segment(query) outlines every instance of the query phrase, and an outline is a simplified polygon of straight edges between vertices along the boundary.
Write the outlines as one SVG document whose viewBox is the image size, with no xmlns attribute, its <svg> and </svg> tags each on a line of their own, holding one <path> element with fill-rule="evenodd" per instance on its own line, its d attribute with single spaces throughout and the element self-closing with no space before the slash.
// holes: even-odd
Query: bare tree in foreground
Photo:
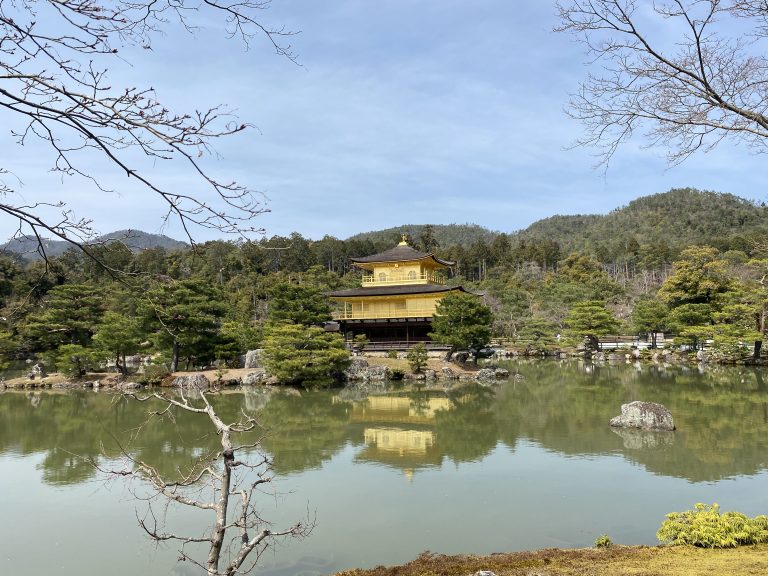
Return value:
<svg viewBox="0 0 768 576">
<path fill-rule="evenodd" d="M 711 149 L 727 137 L 733 137 L 762 153 L 768 148 L 768 59 L 762 51 L 768 35 L 768 2 L 761 0 L 561 0 L 557 3 L 561 24 L 555 30 L 569 32 L 586 45 L 592 70 L 570 102 L 568 113 L 585 124 L 586 134 L 578 143 L 597 146 L 602 152 L 602 161 L 607 162 L 621 144 L 641 129 L 652 145 L 666 146 L 670 163 L 681 162 L 696 151 Z"/>
<path fill-rule="evenodd" d="M 242 184 L 212 176 L 202 161 L 213 152 L 212 141 L 247 129 L 223 107 L 174 112 L 159 101 L 152 87 L 112 86 L 108 67 L 124 62 L 123 48 L 145 49 L 154 59 L 152 39 L 176 27 L 194 33 L 193 18 L 225 23 L 228 34 L 248 44 L 259 35 L 280 55 L 294 60 L 290 47 L 282 43 L 292 32 L 268 27 L 259 21 L 260 13 L 271 0 L 115 0 L 0 0 L 0 124 L 21 146 L 42 141 L 52 153 L 52 170 L 66 176 L 78 176 L 91 183 L 95 193 L 109 191 L 95 176 L 95 172 L 111 172 L 134 180 L 147 194 L 160 198 L 166 207 L 165 220 L 176 219 L 192 242 L 192 227 L 199 226 L 235 234 L 258 230 L 250 219 L 264 210 L 261 196 Z M 24 174 L 0 163 L 0 210 L 18 223 L 17 235 L 29 234 L 37 238 L 40 254 L 46 256 L 42 235 L 60 238 L 81 249 L 97 235 L 89 218 L 75 216 L 64 202 L 46 203 L 34 200 L 34 191 L 27 191 L 25 200 L 19 190 Z M 177 161 L 198 178 L 198 186 L 183 190 L 161 183 L 151 174 L 153 162 Z"/>
<path fill-rule="evenodd" d="M 165 409 L 150 413 L 154 416 L 173 418 L 173 409 L 207 416 L 219 437 L 221 450 L 210 458 L 202 458 L 179 478 L 170 480 L 152 464 L 138 460 L 123 449 L 126 468 L 118 470 L 106 469 L 91 461 L 92 465 L 107 475 L 135 478 L 148 486 L 149 494 L 145 495 L 140 491 L 138 497 L 147 501 L 147 513 L 138 518 L 139 524 L 152 540 L 159 542 L 176 542 L 180 547 L 179 560 L 197 564 L 209 576 L 230 576 L 252 572 L 264 550 L 283 537 L 304 537 L 310 533 L 314 525 L 312 521 L 300 522 L 286 528 L 274 529 L 259 513 L 256 500 L 265 484 L 272 482 L 271 463 L 267 456 L 259 454 L 254 462 L 241 458 L 241 453 L 258 447 L 258 442 L 236 446 L 233 436 L 255 430 L 258 426 L 255 419 L 244 414 L 239 422 L 226 424 L 217 413 L 208 398 L 209 392 L 195 390 L 196 402 L 182 392 L 179 400 L 155 393 L 145 396 L 130 396 L 140 401 L 159 400 L 165 404 Z M 206 511 L 211 515 L 211 528 L 205 535 L 185 535 L 165 531 L 163 518 L 169 505 L 179 505 Z M 194 546 L 208 546 L 207 558 L 203 561 L 195 557 Z"/>
</svg>

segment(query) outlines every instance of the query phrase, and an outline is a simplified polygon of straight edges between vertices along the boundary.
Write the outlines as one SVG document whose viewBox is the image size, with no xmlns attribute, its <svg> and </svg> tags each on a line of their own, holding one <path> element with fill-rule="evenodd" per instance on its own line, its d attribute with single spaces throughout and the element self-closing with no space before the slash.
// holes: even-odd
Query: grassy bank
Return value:
<svg viewBox="0 0 768 576">
<path fill-rule="evenodd" d="M 481 570 L 490 570 L 498 576 L 697 576 L 750 576 L 768 574 L 768 544 L 727 549 L 705 549 L 683 546 L 672 547 L 614 546 L 608 548 L 567 550 L 547 549 L 538 551 L 495 554 L 484 556 L 451 556 L 424 554 L 413 561 L 401 566 L 379 567 L 367 570 L 353 570 L 341 572 L 336 576 L 467 576 Z"/>
</svg>

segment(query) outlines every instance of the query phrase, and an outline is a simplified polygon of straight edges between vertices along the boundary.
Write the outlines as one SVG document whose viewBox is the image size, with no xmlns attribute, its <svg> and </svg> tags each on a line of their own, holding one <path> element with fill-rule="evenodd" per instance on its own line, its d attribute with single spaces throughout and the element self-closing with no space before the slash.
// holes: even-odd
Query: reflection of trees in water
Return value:
<svg viewBox="0 0 768 576">
<path fill-rule="evenodd" d="M 440 465 L 446 457 L 455 462 L 475 461 L 488 455 L 500 440 L 513 449 L 521 438 L 531 439 L 543 448 L 565 454 L 619 454 L 657 474 L 706 481 L 732 476 L 754 474 L 768 467 L 768 389 L 763 371 L 747 368 L 713 369 L 701 374 L 695 369 L 666 369 L 644 366 L 640 372 L 629 366 L 593 366 L 588 370 L 576 363 L 520 362 L 509 367 L 523 376 L 492 389 L 470 384 L 447 391 L 422 390 L 378 393 L 367 406 L 365 397 L 346 398 L 337 391 L 228 393 L 216 397 L 216 407 L 225 419 L 235 420 L 241 409 L 260 408 L 264 449 L 274 456 L 277 473 L 293 473 L 320 466 L 348 444 L 360 445 L 369 442 L 361 458 L 408 470 Z M 8 393 L 0 395 L 0 453 L 43 454 L 41 468 L 44 481 L 53 484 L 78 483 L 95 475 L 92 467 L 80 457 L 102 459 L 102 444 L 107 457 L 118 457 L 122 444 L 139 458 L 155 464 L 167 475 L 203 454 L 217 450 L 217 439 L 195 414 L 178 413 L 174 423 L 147 419 L 148 407 L 118 396 L 73 392 L 62 394 L 43 392 L 34 394 Z M 607 421 L 619 413 L 621 404 L 636 399 L 660 402 L 670 408 L 678 428 L 672 441 L 655 442 L 644 438 L 626 438 L 612 432 Z M 389 451 L 367 449 L 378 442 Z M 397 442 L 405 443 L 401 454 L 395 448 Z M 387 428 L 401 433 L 384 436 Z M 386 398 L 396 399 L 388 409 Z M 242 441 L 255 441 L 255 433 Z"/>
<path fill-rule="evenodd" d="M 349 404 L 345 402 L 334 402 L 332 391 L 307 391 L 300 394 L 278 393 L 274 395 L 259 416 L 260 423 L 268 429 L 261 445 L 274 457 L 274 468 L 277 473 L 285 474 L 318 467 L 341 449 L 349 439 Z M 352 441 L 360 442 L 361 438 Z"/>
<path fill-rule="evenodd" d="M 498 435 L 497 423 L 493 413 L 495 390 L 478 385 L 470 385 L 449 392 L 448 396 L 451 402 L 451 409 L 440 411 L 435 414 L 435 425 L 437 441 L 443 453 L 455 463 L 476 461 L 489 454 L 496 446 Z"/>
<path fill-rule="evenodd" d="M 768 438 L 765 413 L 768 400 L 761 372 L 753 369 L 712 369 L 701 373 L 695 368 L 644 367 L 640 372 L 628 366 L 592 366 L 588 371 L 577 364 L 566 364 L 554 370 L 546 363 L 519 365 L 524 381 L 503 386 L 498 396 L 497 414 L 515 415 L 519 422 L 519 433 L 548 449 L 567 454 L 604 454 L 620 452 L 629 460 L 640 464 L 657 474 L 686 478 L 692 481 L 709 481 L 737 475 L 754 474 L 768 467 Z M 632 443 L 627 444 L 607 426 L 609 419 L 619 413 L 621 404 L 634 400 L 661 402 L 672 412 L 677 428 L 674 442 L 663 442 L 653 446 L 637 447 Z"/>
</svg>

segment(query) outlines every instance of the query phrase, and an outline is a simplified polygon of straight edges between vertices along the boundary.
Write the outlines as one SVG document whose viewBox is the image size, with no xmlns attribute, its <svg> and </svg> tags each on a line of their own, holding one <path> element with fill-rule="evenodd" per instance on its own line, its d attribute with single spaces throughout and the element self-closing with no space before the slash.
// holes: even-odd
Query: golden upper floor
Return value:
<svg viewBox="0 0 768 576">
<path fill-rule="evenodd" d="M 353 264 L 365 271 L 362 280 L 363 287 L 417 284 L 437 284 L 444 285 L 446 281 L 445 269 L 449 268 L 454 263 L 439 259 L 430 253 L 421 252 L 409 246 L 404 238 L 396 247 L 381 253 L 365 257 L 352 259 Z"/>
</svg>

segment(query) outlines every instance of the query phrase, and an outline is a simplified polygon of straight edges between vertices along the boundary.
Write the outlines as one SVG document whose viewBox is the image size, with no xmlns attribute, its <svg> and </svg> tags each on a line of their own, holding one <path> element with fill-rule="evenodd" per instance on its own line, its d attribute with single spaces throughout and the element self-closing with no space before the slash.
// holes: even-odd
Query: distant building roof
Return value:
<svg viewBox="0 0 768 576">
<path fill-rule="evenodd" d="M 460 286 L 451 287 L 442 285 L 430 284 L 411 285 L 399 285 L 375 287 L 365 287 L 334 291 L 328 294 L 329 297 L 347 297 L 370 296 L 405 295 L 420 294 L 428 294 L 455 291 L 467 292 Z"/>
<path fill-rule="evenodd" d="M 393 248 L 380 253 L 369 256 L 357 258 L 351 258 L 352 262 L 361 264 L 372 263 L 394 262 L 413 261 L 427 259 L 431 259 L 444 266 L 453 266 L 454 262 L 443 260 L 436 257 L 431 253 L 422 252 L 413 248 L 402 242 Z"/>
</svg>

